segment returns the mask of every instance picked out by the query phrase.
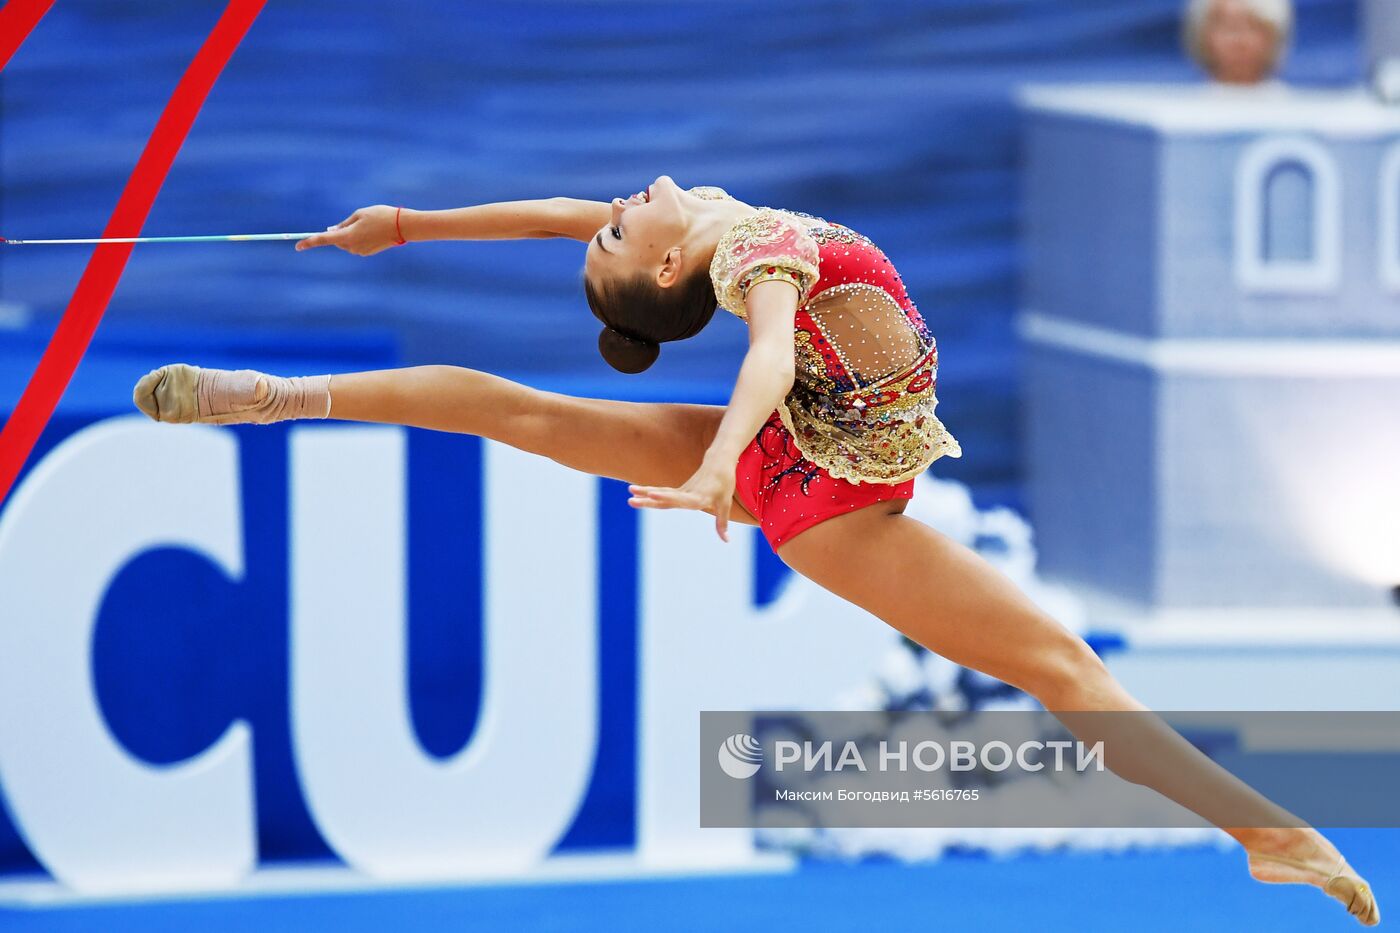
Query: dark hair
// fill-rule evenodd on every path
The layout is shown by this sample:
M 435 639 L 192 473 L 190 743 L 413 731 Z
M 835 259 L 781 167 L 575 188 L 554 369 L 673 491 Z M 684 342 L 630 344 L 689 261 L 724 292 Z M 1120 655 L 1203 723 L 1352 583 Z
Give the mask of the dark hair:
M 708 269 L 697 269 L 685 280 L 670 288 L 661 288 L 646 275 L 640 273 L 629 279 L 600 285 L 591 281 L 585 273 L 582 277 L 586 299 L 594 315 L 605 325 L 598 338 L 599 351 L 608 363 L 621 372 L 632 374 L 646 370 L 658 357 L 661 343 L 689 338 L 705 327 L 716 310 L 717 302 Z

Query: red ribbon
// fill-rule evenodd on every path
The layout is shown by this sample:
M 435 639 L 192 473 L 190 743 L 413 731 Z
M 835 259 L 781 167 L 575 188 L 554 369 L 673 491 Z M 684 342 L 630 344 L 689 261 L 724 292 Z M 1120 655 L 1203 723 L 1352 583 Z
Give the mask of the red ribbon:
M 34 373 L 0 434 L 0 504 L 5 500 L 86 351 L 123 272 L 134 244 L 98 244 Z M 104 231 L 102 237 L 137 237 L 175 159 L 211 89 L 267 0 L 231 0 L 177 84 L 129 178 Z M 0 68 L 52 3 L 12 0 L 0 10 Z

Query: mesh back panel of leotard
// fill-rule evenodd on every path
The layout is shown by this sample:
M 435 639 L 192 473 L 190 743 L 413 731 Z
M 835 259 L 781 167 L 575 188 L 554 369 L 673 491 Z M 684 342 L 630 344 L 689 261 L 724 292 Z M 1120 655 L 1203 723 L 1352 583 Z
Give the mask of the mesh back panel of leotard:
M 918 360 L 925 348 L 925 344 L 904 311 L 890 294 L 879 286 L 853 282 L 827 288 L 809 302 L 808 312 L 843 362 L 848 373 L 858 386 L 865 386 L 907 368 Z

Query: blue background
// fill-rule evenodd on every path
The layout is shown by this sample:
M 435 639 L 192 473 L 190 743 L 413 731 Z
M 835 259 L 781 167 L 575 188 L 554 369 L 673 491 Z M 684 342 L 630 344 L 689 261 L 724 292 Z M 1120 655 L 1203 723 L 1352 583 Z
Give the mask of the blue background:
M 143 232 L 158 235 L 317 230 L 372 202 L 431 208 L 556 195 L 611 200 L 666 172 L 683 185 L 718 184 L 748 202 L 799 209 L 840 221 L 872 237 L 892 257 L 940 343 L 940 416 L 963 444 L 964 458 L 939 461 L 937 473 L 969 483 L 979 504 L 1021 504 L 1019 351 L 1011 330 L 1020 277 L 1017 84 L 1079 80 L 1196 80 L 1179 47 L 1177 0 L 833 0 L 729 2 L 275 2 L 266 7 L 215 88 L 176 162 Z M 747 343 L 742 324 L 724 315 L 639 377 L 617 375 L 595 353 L 596 325 L 581 296 L 579 243 L 537 241 L 419 244 L 365 259 L 326 249 L 298 255 L 288 243 L 136 247 L 97 340 L 30 465 L 75 429 L 128 406 L 131 376 L 168 360 L 274 368 L 279 359 L 309 373 L 440 361 L 475 367 L 551 388 L 613 397 L 724 401 Z M 844 872 L 823 867 L 780 879 L 461 892 L 369 902 L 329 898 L 339 927 L 394 928 L 410 913 L 456 927 L 549 915 L 549 929 L 588 929 L 602 915 L 611 929 L 708 928 L 718 914 L 781 929 L 805 906 L 814 929 L 929 920 L 966 929 L 1023 926 L 1276 929 L 1329 917 L 1339 930 L 1347 921 L 1315 892 L 1248 886 L 1240 853 L 1195 852 L 1128 860 L 1090 856 Z M 286 723 L 286 427 L 234 427 L 244 456 L 248 580 L 236 588 L 189 554 L 162 550 L 138 557 L 115 581 L 98 622 L 92 669 L 110 726 L 130 751 L 152 762 L 176 761 L 202 748 L 236 716 L 253 724 L 262 859 L 328 858 L 297 790 Z M 0 234 L 17 238 L 98 236 L 169 94 L 223 7 L 218 2 L 60 0 L 0 76 Z M 481 580 L 475 539 L 451 530 L 475 526 L 479 441 L 415 431 L 410 437 L 410 656 L 414 726 L 429 752 L 450 755 L 470 736 L 479 701 Z M 635 580 L 602 576 L 599 768 L 567 846 L 631 844 L 635 739 Z M 0 412 L 14 403 L 91 252 L 82 247 L 0 249 L 0 299 L 31 308 L 33 327 L 0 336 Z M 1301 0 L 1298 42 L 1284 75 L 1299 83 L 1352 84 L 1362 72 L 1351 0 Z M 328 914 L 290 902 L 168 904 L 129 922 L 143 929 L 189 929 L 222 919 L 297 930 Z M 636 522 L 617 487 L 601 497 L 600 543 L 630 568 Z M 37 868 L 0 809 L 0 872 Z M 0 917 L 14 928 L 128 924 L 78 911 L 59 917 Z M 1354 831 L 1337 838 L 1362 864 L 1383 857 L 1383 837 Z M 177 624 L 174 607 L 208 609 L 196 628 Z M 765 554 L 758 599 L 783 570 Z M 205 701 L 180 704 L 196 682 Z
M 940 343 L 940 415 L 967 453 L 937 470 L 972 485 L 980 501 L 1018 502 L 1018 356 L 1011 325 L 1018 283 L 1018 120 L 1012 89 L 1026 81 L 1196 79 L 1179 46 L 1177 0 L 880 0 L 768 0 L 762 3 L 563 0 L 486 3 L 269 2 L 211 94 L 147 221 L 148 236 L 318 230 L 373 202 L 432 208 L 558 195 L 604 200 L 631 194 L 664 172 L 683 185 L 718 184 L 747 202 L 800 209 L 845 223 L 871 236 L 892 258 Z M 528 241 L 417 244 L 365 259 L 327 248 L 298 254 L 287 243 L 137 247 L 107 314 L 110 321 L 160 324 L 297 325 L 311 333 L 388 324 L 401 335 L 405 363 L 452 362 L 538 383 L 572 376 L 579 392 L 726 400 L 746 342 L 742 323 L 723 314 L 693 340 L 666 346 L 659 364 L 640 376 L 617 375 L 602 361 L 578 280 L 584 250 L 575 241 Z M 0 77 L 0 234 L 14 238 L 98 236 L 173 86 L 223 7 L 213 1 L 115 4 L 65 0 L 51 11 Z M 1362 71 L 1353 0 L 1299 2 L 1299 42 L 1285 72 L 1292 81 L 1332 84 L 1356 81 Z M 0 250 L 0 297 L 30 304 L 41 319 L 61 314 L 88 254 L 85 247 Z

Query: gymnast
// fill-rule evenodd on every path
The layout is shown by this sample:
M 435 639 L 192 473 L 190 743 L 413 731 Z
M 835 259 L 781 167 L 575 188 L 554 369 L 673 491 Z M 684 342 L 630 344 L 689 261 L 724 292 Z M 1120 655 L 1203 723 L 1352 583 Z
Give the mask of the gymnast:
M 169 363 L 143 376 L 133 390 L 136 407 L 158 422 L 224 424 L 322 418 L 397 425 L 482 436 L 594 475 L 627 481 L 633 508 L 698 510 L 713 516 L 717 536 L 727 542 L 729 519 L 756 526 L 784 564 L 944 657 L 1025 690 L 1085 742 L 1104 741 L 1106 766 L 1128 781 L 1149 787 L 1219 826 L 1243 846 L 1251 875 L 1259 881 L 1318 885 L 1367 926 L 1379 922 L 1379 909 L 1370 888 L 1325 837 L 1221 768 L 1128 694 L 1087 644 L 1039 608 L 979 554 L 903 513 L 918 474 L 941 456 L 961 457 L 960 445 L 936 416 L 936 342 L 889 258 L 871 240 L 846 226 L 798 211 L 750 205 L 711 185 L 684 189 L 664 174 L 642 192 L 607 203 L 564 197 L 494 203 L 435 212 L 374 205 L 297 244 L 298 251 L 330 245 L 364 257 L 410 241 L 566 237 L 586 243 L 583 291 L 602 328 L 597 345 L 607 362 L 624 373 L 640 373 L 656 360 L 662 343 L 692 337 L 722 308 L 747 322 L 748 346 L 728 405 L 645 403 L 569 396 L 525 386 L 487 373 L 446 364 L 294 377 Z M 1130 717 L 1075 716 L 1102 711 L 1137 711 Z

